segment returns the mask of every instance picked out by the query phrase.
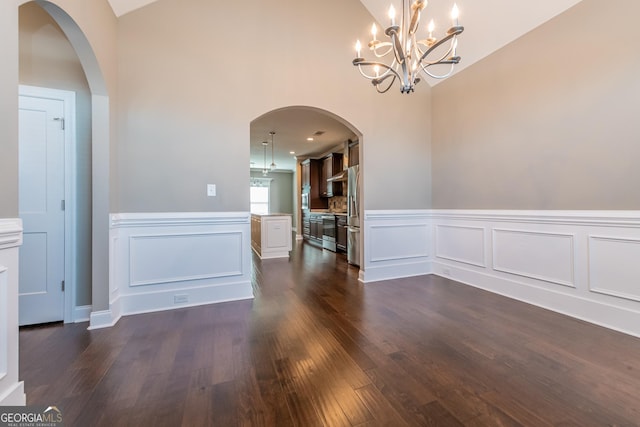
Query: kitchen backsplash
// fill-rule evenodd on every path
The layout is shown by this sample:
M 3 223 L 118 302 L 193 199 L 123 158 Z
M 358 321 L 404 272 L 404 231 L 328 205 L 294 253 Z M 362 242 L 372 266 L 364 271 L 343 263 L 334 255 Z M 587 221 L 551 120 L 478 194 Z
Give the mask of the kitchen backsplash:
M 329 210 L 332 212 L 340 212 L 342 213 L 347 211 L 347 197 L 345 196 L 335 196 L 337 197 L 333 197 L 329 198 Z

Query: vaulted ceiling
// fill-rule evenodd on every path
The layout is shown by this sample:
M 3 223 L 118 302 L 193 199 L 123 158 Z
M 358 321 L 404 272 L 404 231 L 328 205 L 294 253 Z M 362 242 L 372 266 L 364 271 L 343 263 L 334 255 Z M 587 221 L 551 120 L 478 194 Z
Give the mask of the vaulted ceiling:
M 449 24 L 450 9 L 456 1 L 460 11 L 460 24 L 466 28 L 460 37 L 459 54 L 463 59 L 454 72 L 460 71 L 487 56 L 581 1 L 582 0 L 541 0 L 525 3 L 511 0 L 430 0 L 423 14 L 423 23 L 433 18 L 439 28 L 446 28 Z M 316 154 L 351 137 L 352 132 L 340 123 L 316 111 L 289 109 L 261 117 L 251 125 L 251 167 L 262 168 L 265 161 L 262 141 L 269 139 L 268 130 L 277 131 L 274 159 L 279 169 L 295 169 L 295 160 L 290 151 L 295 151 L 295 155 L 306 156 Z M 382 28 L 388 26 L 387 11 L 392 0 L 360 0 Z M 108 0 L 114 12 L 118 17 L 152 3 L 158 0 Z M 306 143 L 306 137 L 319 130 L 327 132 L 312 144 Z M 437 80 L 427 78 L 426 81 L 431 85 L 437 84 Z M 400 0 L 393 0 L 396 8 L 401 9 Z M 267 152 L 267 163 L 271 163 L 271 153 Z M 290 123 L 298 123 L 294 129 Z
M 443 26 L 448 25 L 450 10 L 455 1 L 460 9 L 460 24 L 465 27 L 465 31 L 460 37 L 459 53 L 463 59 L 455 71 L 458 72 L 490 54 L 581 1 L 582 0 L 540 0 L 524 3 L 519 1 L 507 0 L 430 0 L 423 14 L 423 23 L 432 18 Z M 396 8 L 400 10 L 400 0 L 360 0 L 378 23 L 384 27 L 388 25 L 387 11 L 391 3 L 395 3 Z M 120 16 L 145 6 L 158 0 L 108 0 L 116 16 Z M 431 85 L 436 84 L 437 80 L 427 80 Z

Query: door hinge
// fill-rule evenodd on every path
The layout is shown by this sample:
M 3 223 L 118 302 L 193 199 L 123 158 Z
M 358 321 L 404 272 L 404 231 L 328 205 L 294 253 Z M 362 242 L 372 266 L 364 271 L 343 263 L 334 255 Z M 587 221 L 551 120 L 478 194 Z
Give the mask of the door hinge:
M 65 119 L 62 117 L 57 117 L 52 120 L 57 121 L 59 121 L 61 124 L 61 130 L 65 130 Z
M 66 205 L 65 200 L 61 200 L 61 210 L 64 211 L 65 211 L 66 207 Z
M 65 282 L 63 279 L 61 282 L 61 289 L 64 293 L 65 289 Z

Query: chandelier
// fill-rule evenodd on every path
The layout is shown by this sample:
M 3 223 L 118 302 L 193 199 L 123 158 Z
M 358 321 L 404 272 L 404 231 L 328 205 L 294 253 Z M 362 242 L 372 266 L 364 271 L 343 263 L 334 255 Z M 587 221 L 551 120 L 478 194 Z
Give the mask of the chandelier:
M 461 58 L 456 53 L 458 35 L 463 32 L 464 27 L 459 25 L 458 20 L 459 11 L 455 3 L 451 13 L 452 24 L 443 37 L 438 39 L 433 36 L 435 25 L 432 18 L 427 27 L 428 37 L 424 39 L 418 39 L 416 34 L 420 23 L 421 12 L 427 5 L 427 0 L 415 0 L 409 11 L 406 7 L 406 0 L 402 0 L 402 13 L 399 24 L 396 24 L 396 12 L 392 4 L 389 10 L 389 17 L 392 24 L 383 32 L 391 41 L 381 41 L 376 39 L 377 28 L 374 22 L 371 29 L 372 39 L 367 45 L 377 59 L 370 61 L 361 56 L 361 45 L 359 39 L 356 44 L 357 57 L 352 62 L 364 77 L 371 80 L 376 89 L 380 93 L 386 93 L 397 79 L 401 85 L 401 93 L 409 93 L 414 91 L 414 87 L 420 80 L 419 74 L 421 70 L 431 77 L 438 79 L 446 78 L 452 74 L 454 66 L 459 63 Z M 390 65 L 380 61 L 387 55 L 391 61 Z M 444 72 L 439 74 L 434 70 L 443 68 L 433 66 L 444 66 Z

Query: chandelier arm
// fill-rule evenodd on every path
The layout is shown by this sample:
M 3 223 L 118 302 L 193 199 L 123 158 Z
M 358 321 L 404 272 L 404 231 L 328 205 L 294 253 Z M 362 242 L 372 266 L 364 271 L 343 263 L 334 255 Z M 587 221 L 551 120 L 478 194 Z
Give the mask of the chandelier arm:
M 438 79 L 443 79 L 448 77 L 453 73 L 454 67 L 456 63 L 454 62 L 448 61 L 442 63 L 450 63 L 451 65 L 449 72 L 443 75 L 436 75 L 430 72 L 427 68 L 429 65 L 433 65 L 434 64 L 430 64 L 426 66 L 421 66 L 421 69 L 428 75 L 433 78 Z
M 376 89 L 377 93 L 386 93 L 393 85 L 395 81 L 398 77 L 395 75 L 389 74 L 383 78 L 372 81 L 372 83 Z M 383 89 L 381 89 L 380 83 L 381 83 L 388 79 L 390 77 L 392 78 L 391 79 L 388 85 Z
M 421 12 L 425 7 L 426 5 L 424 0 L 416 0 L 414 4 L 413 4 L 411 8 L 413 12 L 411 18 L 410 23 L 408 27 L 408 35 L 413 36 L 417 30 L 421 17 Z
M 432 45 L 427 51 L 423 53 L 418 62 L 424 61 L 427 56 L 437 48 L 448 41 L 455 38 L 458 35 L 465 29 L 460 26 L 456 27 L 452 27 L 448 32 L 446 36 Z M 445 57 L 451 52 L 450 48 Z
M 357 62 L 357 59 L 353 61 L 353 65 L 357 66 L 359 71 L 362 76 L 366 78 L 371 80 L 384 77 L 391 72 L 394 72 L 393 68 L 395 65 L 395 59 L 391 66 L 387 66 L 387 65 L 379 62 L 371 61 L 364 61 Z M 375 75 L 377 76 L 367 74 L 363 69 L 362 65 L 366 66 L 375 67 L 375 66 L 382 67 L 386 70 L 381 74 Z
M 386 56 L 393 50 L 393 46 L 391 43 L 387 42 L 381 42 L 375 47 L 371 49 L 376 57 L 378 58 L 382 58 Z M 385 47 L 388 49 L 382 53 L 378 53 L 378 47 Z
M 377 62 L 371 61 L 367 61 L 363 60 L 359 61 L 358 60 L 363 58 L 357 58 L 353 60 L 353 65 L 358 66 L 359 69 L 362 75 L 367 78 L 373 80 L 378 80 L 382 81 L 388 77 L 390 73 L 394 74 L 397 78 L 401 79 L 399 74 L 391 67 L 385 64 Z M 364 73 L 361 66 L 378 66 L 383 68 L 387 70 L 382 75 L 375 77 L 371 77 Z
M 429 66 L 444 63 L 458 63 L 459 61 L 459 57 L 457 60 L 449 59 L 452 51 L 452 50 L 451 46 L 439 59 L 431 61 L 423 60 L 419 61 L 420 66 Z

